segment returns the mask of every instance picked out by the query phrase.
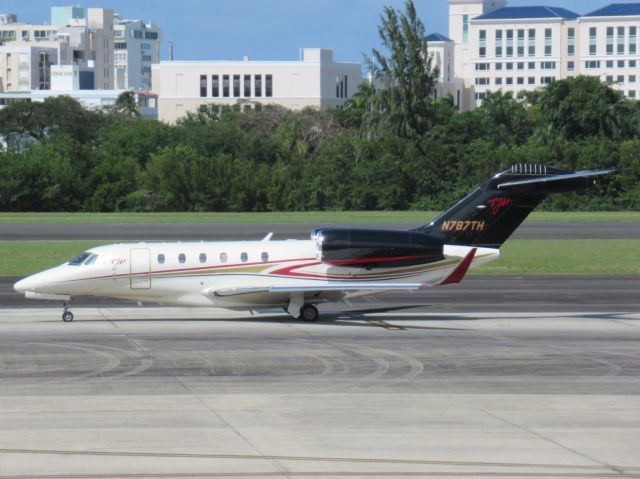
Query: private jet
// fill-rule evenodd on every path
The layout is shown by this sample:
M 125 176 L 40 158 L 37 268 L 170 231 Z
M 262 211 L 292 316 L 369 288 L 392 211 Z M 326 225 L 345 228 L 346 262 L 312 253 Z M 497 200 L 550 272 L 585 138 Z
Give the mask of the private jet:
M 63 303 L 62 319 L 69 323 L 74 317 L 69 308 L 72 297 L 94 296 L 180 306 L 213 307 L 235 310 L 259 310 L 281 308 L 295 318 L 313 322 L 320 317 L 317 305 L 395 290 L 408 290 L 459 283 L 470 269 L 499 258 L 501 246 L 533 210 L 547 195 L 583 189 L 594 184 L 597 178 L 614 170 L 568 172 L 541 165 L 520 164 L 496 173 L 471 193 L 430 223 L 409 231 L 347 228 L 326 228 L 313 231 L 309 240 L 272 241 L 270 234 L 260 241 L 135 243 L 101 246 L 87 250 L 68 262 L 18 281 L 13 288 L 27 298 L 59 301 Z

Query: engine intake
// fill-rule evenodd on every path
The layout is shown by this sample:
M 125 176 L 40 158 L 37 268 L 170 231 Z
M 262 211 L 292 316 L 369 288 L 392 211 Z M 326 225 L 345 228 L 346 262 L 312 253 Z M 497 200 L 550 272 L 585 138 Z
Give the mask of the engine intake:
M 318 260 L 338 266 L 348 266 L 372 268 L 384 268 L 422 264 L 439 261 L 444 259 L 442 242 L 422 233 L 411 231 L 378 230 L 368 229 L 319 229 L 314 232 L 313 236 L 316 242 L 316 254 Z

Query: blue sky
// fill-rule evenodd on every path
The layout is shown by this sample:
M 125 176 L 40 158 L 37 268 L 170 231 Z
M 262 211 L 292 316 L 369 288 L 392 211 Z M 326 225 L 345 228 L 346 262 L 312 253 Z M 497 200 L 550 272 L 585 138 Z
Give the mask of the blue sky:
M 237 60 L 246 55 L 255 60 L 293 60 L 298 58 L 300 47 L 321 47 L 334 48 L 335 59 L 342 61 L 362 61 L 362 53 L 370 54 L 372 48 L 379 47 L 377 27 L 384 4 L 402 8 L 405 0 L 159 0 L 147 1 L 115 0 L 58 2 L 49 0 L 2 0 L 0 7 L 4 13 L 17 13 L 20 21 L 39 24 L 49 19 L 51 5 L 79 5 L 83 7 L 99 7 L 112 8 L 127 18 L 139 18 L 159 24 L 165 33 L 161 56 L 166 59 L 168 55 L 168 41 L 174 41 L 177 60 Z M 447 0 L 413 0 L 428 32 L 448 33 Z M 622 0 L 553 0 L 537 2 L 533 0 L 510 0 L 509 6 L 548 5 L 567 8 L 582 14 L 596 9 L 609 3 L 635 3 Z

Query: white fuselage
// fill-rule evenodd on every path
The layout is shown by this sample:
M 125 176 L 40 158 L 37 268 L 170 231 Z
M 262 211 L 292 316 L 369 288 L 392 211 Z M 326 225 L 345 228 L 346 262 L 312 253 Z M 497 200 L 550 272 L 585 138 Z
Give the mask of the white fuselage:
M 329 264 L 320 260 L 316 242 L 312 240 L 224 242 L 186 242 L 119 244 L 91 248 L 79 264 L 67 263 L 26 278 L 15 285 L 15 289 L 33 298 L 54 299 L 88 295 L 185 306 L 212 306 L 235 309 L 286 307 L 293 295 L 286 288 L 305 288 L 314 290 L 304 294 L 304 301 L 319 303 L 384 291 L 390 285 L 400 290 L 403 284 L 433 286 L 439 284 L 453 272 L 472 248 L 465 246 L 444 246 L 444 260 L 409 266 L 373 268 Z M 471 267 L 499 258 L 499 249 L 477 248 Z M 221 294 L 235 289 L 242 290 L 243 294 Z M 279 287 L 281 292 L 268 290 Z

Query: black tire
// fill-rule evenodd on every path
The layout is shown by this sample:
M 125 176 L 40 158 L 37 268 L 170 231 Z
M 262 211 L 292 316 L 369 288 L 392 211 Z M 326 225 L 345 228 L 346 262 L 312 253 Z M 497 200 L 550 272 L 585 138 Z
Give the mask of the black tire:
M 74 320 L 73 313 L 72 313 L 69 311 L 67 311 L 62 314 L 62 318 L 64 322 L 70 322 Z
M 317 321 L 319 317 L 319 313 L 318 309 L 315 305 L 307 304 L 302 307 L 300 314 L 300 319 L 306 322 L 313 322 Z

